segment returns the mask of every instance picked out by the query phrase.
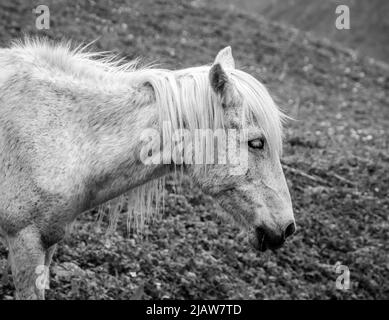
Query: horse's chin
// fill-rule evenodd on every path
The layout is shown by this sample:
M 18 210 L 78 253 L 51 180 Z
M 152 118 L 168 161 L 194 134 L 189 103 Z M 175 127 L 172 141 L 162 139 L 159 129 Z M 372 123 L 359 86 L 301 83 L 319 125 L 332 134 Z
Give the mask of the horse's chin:
M 256 251 L 264 252 L 268 250 L 274 251 L 280 248 L 284 245 L 285 241 L 285 239 L 277 238 L 262 230 L 262 228 L 254 228 L 256 229 L 251 229 L 249 233 L 249 242 L 253 247 Z
M 250 244 L 256 251 L 265 252 L 268 248 L 262 239 L 258 238 L 255 233 L 254 231 L 253 231 L 249 233 L 249 242 Z

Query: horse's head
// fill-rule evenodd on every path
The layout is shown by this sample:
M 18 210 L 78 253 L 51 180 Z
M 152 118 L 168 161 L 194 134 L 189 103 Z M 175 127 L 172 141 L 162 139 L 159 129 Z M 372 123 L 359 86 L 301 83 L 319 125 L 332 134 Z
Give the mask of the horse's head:
M 194 173 L 196 179 L 205 192 L 213 196 L 233 219 L 237 223 L 249 232 L 250 240 L 257 249 L 263 251 L 280 247 L 287 237 L 291 236 L 295 231 L 295 223 L 290 195 L 280 162 L 282 132 L 282 114 L 275 105 L 268 92 L 262 84 L 253 77 L 242 71 L 236 70 L 230 47 L 219 52 L 209 72 L 209 79 L 210 85 L 217 97 L 219 106 L 222 110 L 224 128 L 228 134 L 227 155 L 230 159 L 237 155 L 236 150 L 228 149 L 231 142 L 230 132 L 239 132 L 232 139 L 241 146 L 239 154 L 240 160 L 240 169 L 235 165 L 218 163 L 207 167 L 206 173 L 199 171 Z

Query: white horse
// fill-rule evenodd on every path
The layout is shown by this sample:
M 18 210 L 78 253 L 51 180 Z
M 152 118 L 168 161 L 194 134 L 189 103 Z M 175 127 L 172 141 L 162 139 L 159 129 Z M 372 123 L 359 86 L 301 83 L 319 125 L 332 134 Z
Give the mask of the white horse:
M 229 47 L 220 51 L 212 65 L 173 71 L 148 67 L 138 68 L 134 62 L 125 63 L 64 44 L 51 44 L 46 41 L 26 39 L 0 51 L 0 233 L 9 249 L 9 257 L 18 299 L 44 299 L 44 287 L 36 282 L 42 266 L 49 267 L 56 245 L 64 237 L 66 229 L 80 213 L 131 191 L 136 211 L 145 205 L 138 221 L 143 222 L 154 204 L 151 198 L 161 189 L 160 179 L 171 172 L 178 171 L 189 176 L 208 194 L 214 197 L 234 221 L 247 231 L 254 246 L 261 251 L 278 248 L 296 230 L 290 196 L 279 159 L 282 146 L 282 115 L 263 85 L 247 73 L 237 70 Z M 202 130 L 211 134 L 211 139 L 193 139 L 190 152 L 172 151 L 179 141 L 187 148 L 184 137 L 188 132 L 190 137 Z M 221 130 L 223 136 L 216 144 L 213 133 Z

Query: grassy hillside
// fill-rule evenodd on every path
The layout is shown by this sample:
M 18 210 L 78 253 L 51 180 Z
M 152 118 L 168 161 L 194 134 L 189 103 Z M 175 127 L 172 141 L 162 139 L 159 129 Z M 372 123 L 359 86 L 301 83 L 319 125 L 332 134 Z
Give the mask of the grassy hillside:
M 350 47 L 355 49 L 366 55 L 389 62 L 389 2 L 385 0 L 355 1 L 353 0 L 332 0 L 328 1 L 316 0 L 226 0 L 232 7 L 243 9 L 248 12 L 255 12 L 262 15 L 269 20 L 293 26 L 301 30 L 311 32 L 321 37 L 326 37 L 346 47 Z M 337 5 L 347 5 L 350 9 L 350 30 L 338 30 L 335 26 L 335 21 L 338 15 L 334 13 Z M 225 0 L 219 0 L 222 6 L 226 4 Z
M 51 30 L 36 31 L 31 9 L 38 2 L 3 0 L 0 4 L 0 44 L 5 45 L 11 38 L 20 37 L 21 33 L 44 34 L 54 39 L 65 38 L 88 42 L 96 38 L 95 49 L 112 50 L 129 58 L 143 56 L 150 61 L 158 60 L 164 66 L 178 68 L 212 62 L 218 49 L 231 44 L 238 66 L 262 80 L 285 111 L 295 119 L 287 124 L 283 162 L 294 205 L 298 231 L 282 249 L 274 253 L 259 254 L 238 236 L 238 230 L 216 217 L 217 206 L 186 180 L 181 186 L 168 180 L 164 218 L 147 228 L 144 239 L 126 233 L 124 222 L 111 237 L 104 237 L 104 229 L 97 226 L 95 212 L 86 213 L 77 221 L 72 236 L 62 243 L 54 259 L 51 286 L 47 294 L 49 299 L 81 299 L 176 298 L 180 299 L 199 298 L 295 299 L 299 298 L 338 299 L 389 299 L 388 224 L 389 198 L 388 106 L 389 70 L 386 65 L 356 56 L 354 52 L 300 32 L 270 23 L 257 16 L 240 13 L 201 1 L 134 0 L 102 1 L 38 1 L 48 4 L 51 10 Z M 351 288 L 346 291 L 335 289 L 337 275 L 334 268 L 337 261 L 350 268 Z M 4 276 L 0 291 L 0 299 L 11 299 L 13 292 L 12 281 Z M 5 263 L 6 249 L 0 248 L 0 257 Z

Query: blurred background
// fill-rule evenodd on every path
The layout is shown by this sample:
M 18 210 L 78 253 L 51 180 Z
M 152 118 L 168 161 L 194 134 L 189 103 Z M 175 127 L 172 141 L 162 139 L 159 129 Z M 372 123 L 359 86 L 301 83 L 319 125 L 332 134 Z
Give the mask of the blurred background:
M 100 225 L 96 223 L 96 211 L 87 212 L 77 220 L 71 236 L 59 246 L 51 272 L 52 279 L 47 294 L 49 299 L 350 299 L 389 299 L 388 220 L 389 154 L 388 150 L 389 126 L 388 1 L 378 0 L 363 1 L 245 0 L 236 1 L 170 0 L 86 0 L 80 1 L 62 0 L 50 1 L 0 0 L 0 46 L 6 46 L 12 40 L 25 34 L 43 36 L 56 40 L 71 39 L 76 43 L 95 41 L 92 50 L 110 50 L 130 60 L 139 56 L 173 69 L 211 63 L 220 48 L 231 45 L 238 67 L 252 74 L 264 83 L 282 109 L 294 119 L 286 124 L 283 164 L 293 201 L 298 231 L 279 252 L 259 254 L 253 250 L 235 227 L 216 217 L 218 209 L 214 202 L 188 180 L 178 184 L 168 178 L 165 194 L 165 212 L 161 219 L 147 227 L 143 236 L 126 232 L 125 211 L 115 234 L 106 236 L 106 220 Z M 334 27 L 336 18 L 335 9 L 340 3 L 350 7 L 350 30 L 339 30 Z M 32 11 L 41 3 L 50 8 L 50 29 L 38 30 L 35 23 L 38 15 Z M 13 280 L 4 272 L 0 286 L 0 299 L 13 299 Z M 335 287 L 340 264 L 350 271 L 350 288 L 344 289 Z M 0 264 L 5 269 L 7 249 L 0 246 Z
M 355 0 L 329 0 L 325 1 L 315 0 L 245 0 L 238 1 L 228 0 L 226 1 L 219 1 L 221 4 L 228 3 L 235 8 L 241 8 L 248 12 L 257 13 L 266 17 L 266 19 L 295 27 L 303 31 L 310 32 L 317 36 L 327 38 L 332 41 L 335 41 L 343 45 L 357 50 L 363 54 L 388 62 L 389 60 L 389 2 L 384 0 L 359 1 Z M 334 26 L 335 8 L 339 5 L 347 5 L 350 10 L 350 30 L 345 30 L 341 32 Z

